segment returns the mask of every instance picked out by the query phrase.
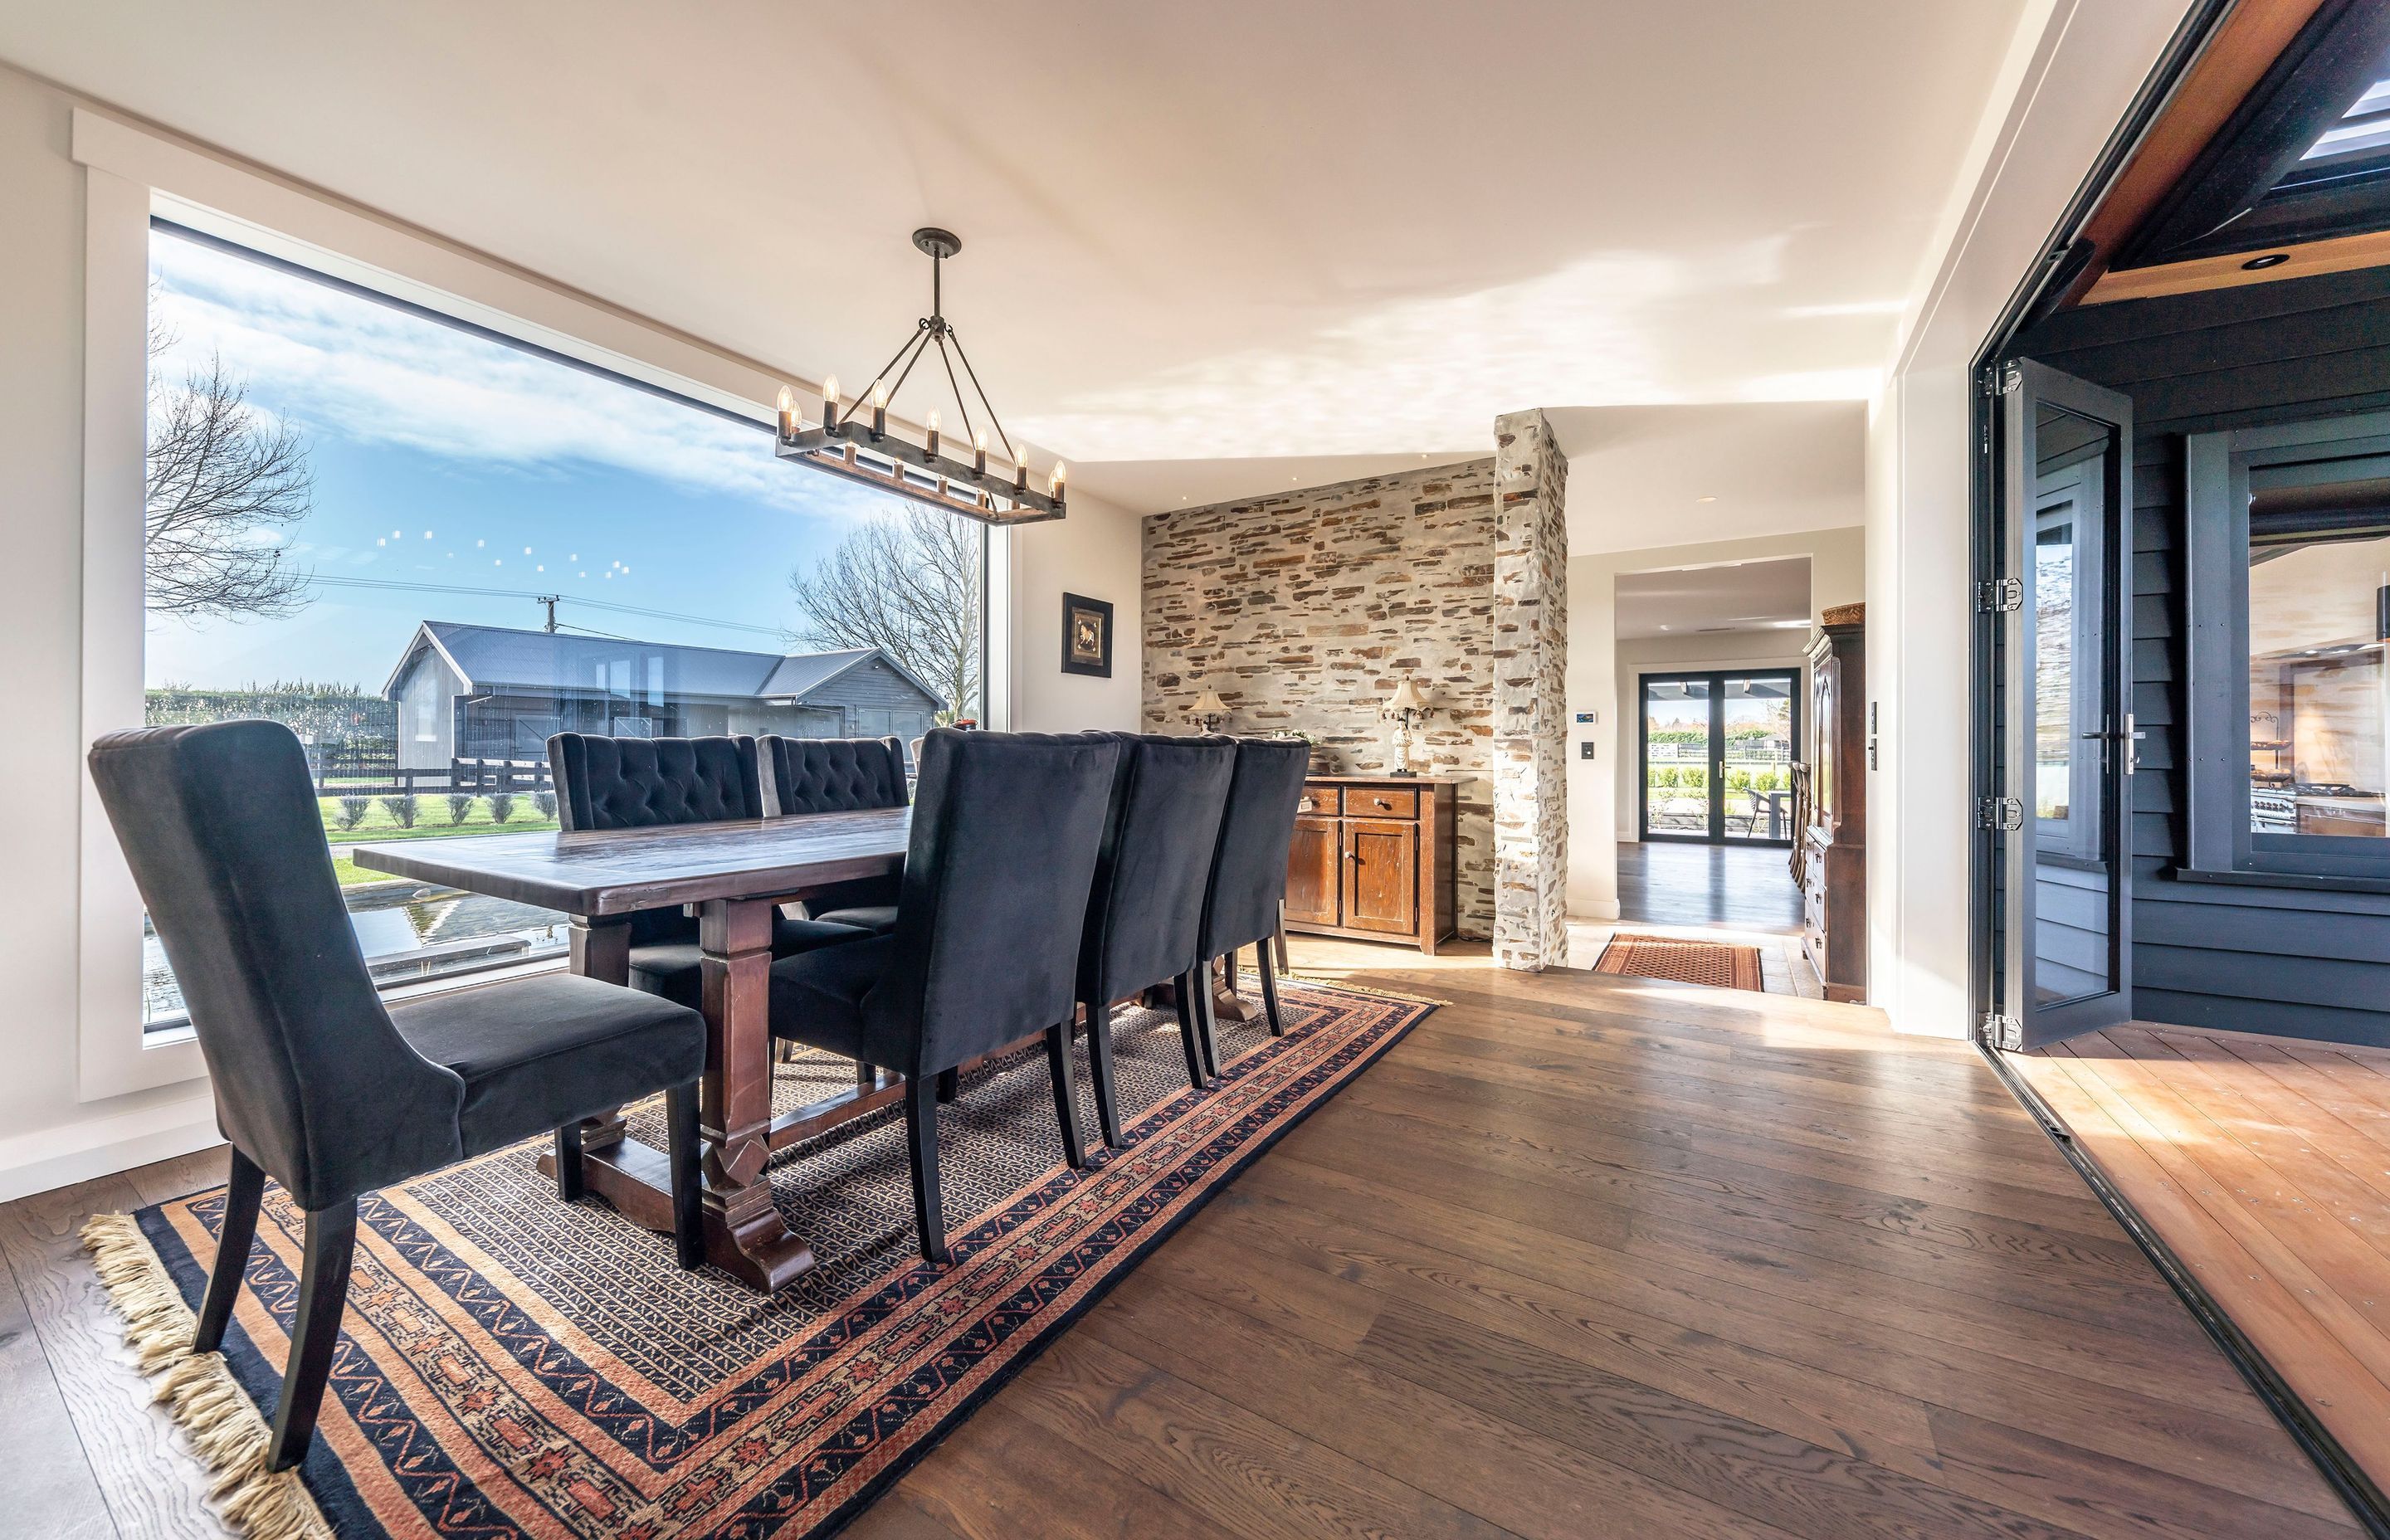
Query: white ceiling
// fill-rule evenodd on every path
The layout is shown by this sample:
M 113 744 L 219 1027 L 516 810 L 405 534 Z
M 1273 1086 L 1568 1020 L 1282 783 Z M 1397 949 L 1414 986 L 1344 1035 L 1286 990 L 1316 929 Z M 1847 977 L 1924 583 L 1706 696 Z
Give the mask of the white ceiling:
M 1560 446 L 1569 462 L 1566 501 L 1570 553 L 1574 556 L 1853 526 L 1864 522 L 1864 404 L 1856 402 L 1566 408 L 1548 412 Z
M 1857 398 L 1877 368 L 2023 0 L 1714 0 L 1692 9 L 1625 0 L 1214 1 L 1197 6 L 1038 0 L 1001 6 L 893 0 L 870 7 L 770 0 L 667 7 L 636 0 L 355 6 L 283 0 L 206 6 L 122 0 L 105 5 L 0 6 L 0 58 L 799 376 L 866 379 L 926 308 L 927 272 L 906 235 L 930 221 L 962 234 L 947 305 L 1008 424 L 1072 461 L 1078 483 L 1150 507 L 1266 490 L 1289 467 L 1220 464 L 1297 453 L 1348 474 L 1486 453 L 1492 416 L 1522 406 Z
M 1806 629 L 1810 622 L 1810 566 L 1806 557 L 1620 574 L 1615 579 L 1615 636 L 1625 639 L 1763 629 Z

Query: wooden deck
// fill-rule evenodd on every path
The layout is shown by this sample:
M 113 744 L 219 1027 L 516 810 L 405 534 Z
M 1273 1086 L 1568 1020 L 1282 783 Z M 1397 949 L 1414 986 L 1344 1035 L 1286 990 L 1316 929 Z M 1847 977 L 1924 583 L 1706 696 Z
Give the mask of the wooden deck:
M 2015 1062 L 2097 1164 L 2379 1487 L 2390 1487 L 2390 1052 L 2270 1036 L 2137 1023 L 2013 1058 Z
M 1492 969 L 1480 946 L 1459 956 L 1297 938 L 1296 969 L 1451 1002 L 1257 1163 L 854 1524 L 857 1540 L 1224 1540 L 1230 1536 L 1920 1536 L 2312 1539 L 2357 1533 L 2330 1490 L 1972 1047 L 1895 1036 L 1861 1007 L 1556 971 L 1534 978 Z M 216 1158 L 178 1161 L 0 1207 L 0 1396 L 9 1437 L 0 1496 L 12 1533 L 139 1539 L 215 1534 L 192 1467 L 115 1347 L 116 1326 L 71 1238 L 80 1220 L 216 1181 Z

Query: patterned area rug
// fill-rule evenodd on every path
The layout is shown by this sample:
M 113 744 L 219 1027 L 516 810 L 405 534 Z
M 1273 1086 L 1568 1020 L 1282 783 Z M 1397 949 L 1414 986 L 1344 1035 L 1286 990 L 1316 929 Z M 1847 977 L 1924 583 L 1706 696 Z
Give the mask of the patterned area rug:
M 628 1224 L 598 1199 L 564 1206 L 533 1167 L 540 1144 L 522 1145 L 363 1200 L 348 1310 L 315 1444 L 297 1481 L 255 1474 L 297 1290 L 302 1216 L 272 1186 L 225 1357 L 192 1358 L 187 1341 L 223 1213 L 221 1189 L 95 1222 L 87 1237 L 133 1341 L 201 1453 L 218 1469 L 227 1518 L 259 1540 L 293 1535 L 648 1540 L 821 1535 L 851 1518 L 1253 1160 L 1428 1015 L 1433 1005 L 1311 981 L 1281 986 L 1289 1034 L 1223 1021 L 1224 1084 L 1208 1097 L 1189 1091 L 1174 1016 L 1124 1009 L 1114 1022 L 1127 1148 L 1105 1157 L 1090 1126 L 1091 1167 L 1074 1174 L 1064 1164 L 1042 1051 L 979 1071 L 939 1119 L 953 1265 L 932 1268 L 916 1252 L 901 1112 L 892 1108 L 777 1155 L 772 1172 L 779 1209 L 821 1260 L 801 1282 L 767 1299 L 714 1272 L 678 1272 L 666 1239 Z M 847 1062 L 810 1057 L 777 1068 L 782 1105 L 800 1105 L 851 1082 Z M 659 1111 L 635 1110 L 634 1130 L 660 1144 Z
M 1751 946 L 1625 932 L 1612 937 L 1595 965 L 1595 971 L 1751 991 L 1764 990 L 1759 951 Z

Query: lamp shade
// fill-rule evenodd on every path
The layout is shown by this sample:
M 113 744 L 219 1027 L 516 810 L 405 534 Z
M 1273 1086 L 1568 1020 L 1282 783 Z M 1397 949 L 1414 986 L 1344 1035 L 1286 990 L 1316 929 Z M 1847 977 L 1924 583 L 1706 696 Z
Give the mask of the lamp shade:
M 1215 690 L 1206 687 L 1189 709 L 1189 715 L 1200 717 L 1224 717 L 1229 714 L 1229 709 Z
M 1384 708 L 1388 713 L 1402 712 L 1423 712 L 1428 709 L 1428 702 L 1415 677 L 1406 675 L 1400 682 L 1395 692 Z

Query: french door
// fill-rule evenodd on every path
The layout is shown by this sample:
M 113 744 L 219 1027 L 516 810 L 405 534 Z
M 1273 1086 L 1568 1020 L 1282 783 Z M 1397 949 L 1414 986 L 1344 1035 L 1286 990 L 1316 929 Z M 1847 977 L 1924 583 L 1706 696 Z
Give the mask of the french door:
M 1646 674 L 1639 678 L 1640 838 L 1739 844 L 1789 845 L 1792 840 L 1791 768 L 1800 754 L 1799 673 L 1796 669 Z
M 2000 998 L 1994 1023 L 1999 1046 L 2029 1047 L 2131 1019 L 2130 866 L 2127 853 L 2135 731 L 2128 674 L 2131 619 L 2131 406 L 2127 397 L 2025 360 L 2001 371 L 2003 577 L 1993 598 L 2001 612 L 2000 793 L 1985 811 L 1999 846 Z

